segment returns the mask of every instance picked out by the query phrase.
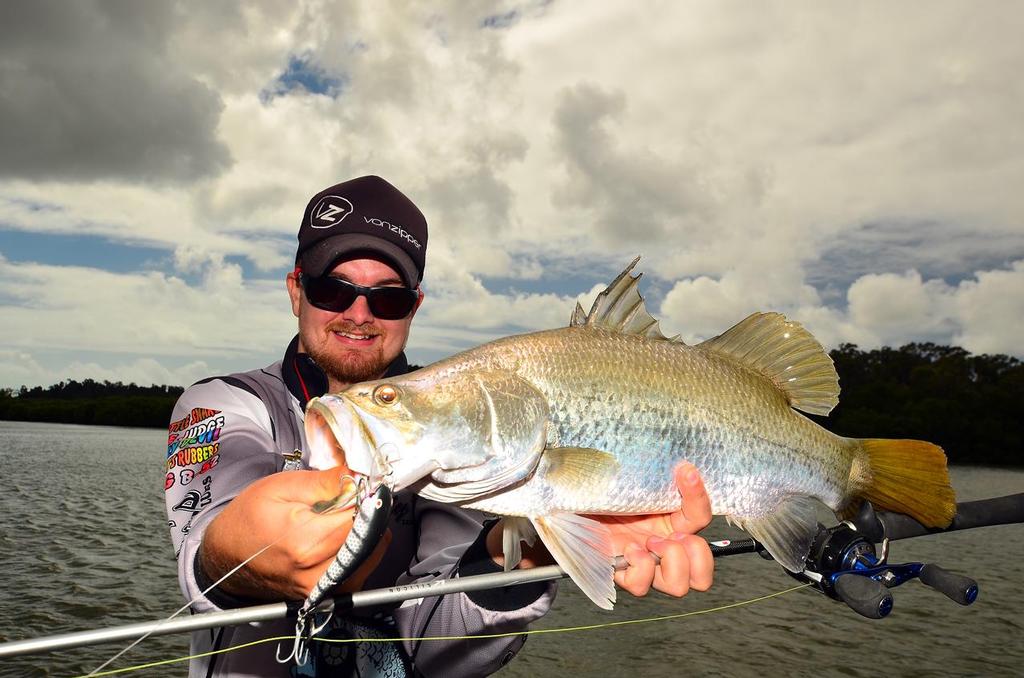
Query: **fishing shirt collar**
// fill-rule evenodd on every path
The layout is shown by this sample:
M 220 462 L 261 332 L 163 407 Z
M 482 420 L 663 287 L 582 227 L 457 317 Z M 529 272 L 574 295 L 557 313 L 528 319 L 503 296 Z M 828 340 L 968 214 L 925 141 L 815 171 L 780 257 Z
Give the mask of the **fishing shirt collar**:
M 299 335 L 296 335 L 289 344 L 282 362 L 282 372 L 285 383 L 289 391 L 299 402 L 303 410 L 310 399 L 324 395 L 328 389 L 328 378 L 324 371 L 317 365 L 311 356 L 298 350 Z M 408 361 L 403 351 L 390 363 L 382 378 L 395 376 L 407 373 L 409 369 Z

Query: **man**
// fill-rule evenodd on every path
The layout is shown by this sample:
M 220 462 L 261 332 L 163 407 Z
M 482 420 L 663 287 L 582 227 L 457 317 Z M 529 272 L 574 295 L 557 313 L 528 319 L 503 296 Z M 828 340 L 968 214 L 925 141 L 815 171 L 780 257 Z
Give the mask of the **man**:
M 261 370 L 204 380 L 188 388 L 176 405 L 169 431 L 165 487 L 170 530 L 176 550 L 181 587 L 196 612 L 282 599 L 303 600 L 334 557 L 352 524 L 352 511 L 314 514 L 311 505 L 339 494 L 343 469 L 310 472 L 302 426 L 304 407 L 310 398 L 362 381 L 408 372 L 404 349 L 413 317 L 424 298 L 421 288 L 427 240 L 427 222 L 412 202 L 384 180 L 370 175 L 330 187 L 309 200 L 300 226 L 295 270 L 287 276 L 288 293 L 300 329 L 281 361 Z M 487 675 L 511 660 L 525 640 L 522 636 L 468 641 L 406 641 L 390 643 L 314 643 L 311 663 L 299 668 L 275 662 L 276 644 L 266 643 L 194 659 L 190 666 L 190 676 L 384 675 Z M 388 535 L 342 589 L 356 590 L 501 570 L 501 527 L 473 512 L 403 494 L 396 497 Z M 615 575 L 617 583 L 636 595 L 644 595 L 651 586 L 675 595 L 711 585 L 712 559 L 706 542 L 693 535 L 710 521 L 710 506 L 694 467 L 679 468 L 676 478 L 688 509 L 666 516 L 605 519 L 631 567 Z M 554 583 L 537 584 L 423 599 L 381 613 L 335 619 L 319 637 L 354 638 L 457 636 L 520 630 L 547 612 L 554 597 Z M 193 633 L 193 656 L 292 633 L 294 623 L 283 621 Z M 526 551 L 521 568 L 552 561 L 542 547 Z

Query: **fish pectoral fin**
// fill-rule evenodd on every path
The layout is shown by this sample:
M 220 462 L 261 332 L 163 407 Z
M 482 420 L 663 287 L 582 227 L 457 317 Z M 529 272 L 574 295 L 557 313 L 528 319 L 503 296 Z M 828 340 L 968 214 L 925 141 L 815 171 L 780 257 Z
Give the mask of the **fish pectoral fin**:
M 611 453 L 592 448 L 572 447 L 555 447 L 546 449 L 543 456 L 546 466 L 544 473 L 545 480 L 556 492 L 560 498 L 564 499 L 578 495 L 582 498 L 591 498 L 605 491 L 618 475 L 620 467 L 618 460 Z
M 810 496 L 799 495 L 787 498 L 769 515 L 753 518 L 734 515 L 729 517 L 731 521 L 747 532 L 765 547 L 775 560 L 791 572 L 798 573 L 805 569 L 805 562 L 817 532 L 818 526 L 816 511 L 816 500 Z
M 604 525 L 592 519 L 572 513 L 555 513 L 550 515 L 532 518 L 533 524 L 542 541 L 556 561 L 579 587 L 595 604 L 604 609 L 613 609 L 616 597 L 614 582 L 614 556 L 612 552 L 611 535 Z
M 503 531 L 503 542 L 504 570 L 509 571 L 518 565 L 522 558 L 521 544 L 524 540 L 530 547 L 536 543 L 537 534 L 529 518 L 514 516 L 507 516 L 502 519 Z

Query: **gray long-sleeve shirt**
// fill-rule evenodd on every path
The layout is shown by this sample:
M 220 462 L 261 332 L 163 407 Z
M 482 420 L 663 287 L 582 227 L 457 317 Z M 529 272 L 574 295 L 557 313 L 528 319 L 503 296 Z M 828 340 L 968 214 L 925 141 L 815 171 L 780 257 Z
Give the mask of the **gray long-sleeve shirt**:
M 204 597 L 201 591 L 208 582 L 195 563 L 204 530 L 224 506 L 253 481 L 285 469 L 286 454 L 305 449 L 303 407 L 307 398 L 322 393 L 327 381 L 307 356 L 296 352 L 294 339 L 283 361 L 260 370 L 203 381 L 187 389 L 176 404 L 169 429 L 165 488 L 168 523 L 177 559 L 180 586 L 194 613 L 238 604 L 215 591 Z M 337 675 L 403 675 L 403 669 L 421 675 L 472 676 L 492 674 L 512 658 L 525 641 L 521 636 L 501 639 L 440 641 L 404 641 L 399 645 L 314 643 L 312 654 L 315 663 L 302 668 L 276 662 L 277 642 L 262 643 L 238 650 L 192 660 L 189 677 L 224 676 L 309 676 L 316 665 Z M 391 519 L 392 543 L 364 587 L 368 589 L 499 570 L 484 549 L 484 515 L 402 493 L 396 497 Z M 448 637 L 521 630 L 547 612 L 554 598 L 555 584 L 537 584 L 501 590 L 418 599 L 371 617 L 342 618 L 326 633 L 330 636 Z M 191 646 L 192 656 L 294 632 L 294 622 L 284 620 L 193 632 Z M 403 356 L 388 370 L 391 374 L 407 370 Z M 287 467 L 307 469 L 307 452 Z

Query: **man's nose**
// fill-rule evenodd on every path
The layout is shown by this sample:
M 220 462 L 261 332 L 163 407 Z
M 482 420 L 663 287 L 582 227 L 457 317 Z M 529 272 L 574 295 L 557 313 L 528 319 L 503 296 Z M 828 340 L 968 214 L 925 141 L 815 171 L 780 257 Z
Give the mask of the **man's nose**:
M 343 312 L 343 318 L 358 325 L 374 321 L 374 317 L 368 305 L 368 299 L 364 296 L 360 295 L 355 300 L 350 307 Z

